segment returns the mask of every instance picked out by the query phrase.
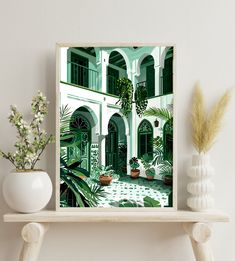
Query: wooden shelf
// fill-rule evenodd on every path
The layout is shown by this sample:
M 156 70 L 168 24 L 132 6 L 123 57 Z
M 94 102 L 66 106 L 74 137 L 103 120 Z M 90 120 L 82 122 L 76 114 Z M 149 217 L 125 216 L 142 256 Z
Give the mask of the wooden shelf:
M 152 212 L 148 211 L 144 212 L 131 212 L 109 211 L 95 211 L 81 212 L 49 211 L 41 211 L 41 212 L 30 214 L 10 213 L 4 215 L 4 222 L 45 222 L 49 223 L 60 222 L 121 222 L 177 222 L 185 223 L 190 222 L 201 222 L 205 223 L 214 222 L 229 222 L 230 219 L 228 215 L 218 211 L 204 212 L 180 211 L 158 212 Z
M 43 211 L 36 213 L 30 214 L 10 213 L 3 216 L 5 222 L 25 222 L 21 232 L 24 243 L 19 259 L 19 261 L 37 261 L 44 236 L 49 227 L 50 223 L 59 222 L 69 223 L 70 222 L 161 222 L 182 223 L 184 230 L 188 235 L 192 244 L 195 257 L 197 261 L 214 261 L 213 253 L 209 245 L 209 241 L 212 231 L 210 223 L 217 222 L 228 222 L 230 219 L 228 215 L 218 211 L 203 212 L 181 211 L 170 211 L 158 212 L 150 209 L 146 209 L 145 212 L 141 211 L 137 211 L 133 212 L 126 209 L 125 210 L 101 210 L 103 209 L 93 210 L 90 209 L 85 212 L 80 210 L 81 211 Z

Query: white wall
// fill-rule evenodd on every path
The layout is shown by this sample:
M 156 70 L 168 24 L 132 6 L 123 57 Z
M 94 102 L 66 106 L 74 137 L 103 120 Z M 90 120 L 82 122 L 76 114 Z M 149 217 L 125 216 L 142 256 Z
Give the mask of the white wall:
M 55 94 L 55 42 L 146 42 L 173 43 L 178 47 L 176 51 L 178 134 L 178 181 L 179 208 L 185 207 L 187 178 L 185 170 L 189 163 L 192 152 L 192 146 L 190 142 L 190 131 L 188 119 L 193 85 L 198 78 L 203 85 L 207 103 L 211 105 L 227 87 L 235 84 L 235 37 L 234 30 L 235 18 L 234 14 L 235 4 L 234 0 L 200 0 L 196 1 L 182 0 L 175 1 L 151 0 L 144 2 L 117 0 L 86 1 L 78 0 L 62 1 L 54 0 L 49 1 L 11 0 L 1 2 L 0 17 L 1 46 L 0 51 L 0 87 L 2 91 L 0 97 L 0 146 L 4 149 L 11 149 L 15 133 L 6 120 L 10 104 L 16 104 L 24 113 L 28 113 L 30 100 L 39 88 L 43 90 L 51 101 L 47 130 L 55 132 L 54 102 Z M 46 237 L 39 261 L 53 260 L 60 261 L 69 260 L 98 261 L 141 260 L 184 261 L 194 260 L 188 238 L 184 235 L 180 224 L 58 224 L 52 225 Z M 215 199 L 217 207 L 231 214 L 233 221 L 235 216 L 234 191 L 235 177 L 234 172 L 235 124 L 234 120 L 235 98 L 232 103 L 225 119 L 225 124 L 211 153 L 212 162 L 217 172 L 214 180 L 216 187 Z M 234 245 L 234 235 L 235 225 L 232 221 L 230 224 L 214 224 L 213 246 L 216 260 L 230 261 L 235 260 Z M 5 224 L 0 220 L 0 261 L 15 261 L 19 252 L 21 224 Z M 51 145 L 39 166 L 50 172 L 53 182 L 55 176 L 54 157 L 55 149 Z M 5 161 L 1 160 L 0 181 L 13 168 Z M 0 199 L 0 215 L 9 211 L 1 196 Z M 50 203 L 50 207 L 54 207 L 54 197 Z M 108 250 L 103 251 L 105 244 Z

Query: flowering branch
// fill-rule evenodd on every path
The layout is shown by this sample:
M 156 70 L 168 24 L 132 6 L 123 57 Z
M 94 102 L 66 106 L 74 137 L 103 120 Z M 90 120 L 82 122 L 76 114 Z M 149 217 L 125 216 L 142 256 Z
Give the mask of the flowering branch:
M 15 153 L 5 153 L 0 150 L 0 155 L 4 158 L 9 160 L 16 168 L 21 170 L 28 169 L 34 169 L 35 165 L 40 159 L 40 157 L 43 152 L 48 144 L 54 142 L 54 136 L 50 135 L 48 136 L 45 130 L 41 130 L 40 126 L 43 123 L 44 119 L 48 112 L 47 107 L 48 103 L 45 96 L 39 91 L 37 96 L 33 97 L 31 104 L 31 106 L 33 117 L 32 121 L 28 124 L 23 118 L 22 114 L 19 112 L 15 106 L 11 106 L 11 113 L 8 119 L 11 124 L 16 128 L 17 132 L 17 140 L 14 145 L 16 149 Z

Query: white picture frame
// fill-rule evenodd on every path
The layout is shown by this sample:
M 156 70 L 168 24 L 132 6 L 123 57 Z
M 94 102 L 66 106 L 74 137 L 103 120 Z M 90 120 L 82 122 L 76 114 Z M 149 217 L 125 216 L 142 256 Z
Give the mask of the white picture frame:
M 152 43 L 148 44 L 132 43 L 125 44 L 121 43 L 108 44 L 98 43 L 77 43 L 73 44 L 57 44 L 56 47 L 56 211 L 75 211 L 92 213 L 97 211 L 100 212 L 105 211 L 129 213 L 130 212 L 136 212 L 136 213 L 145 211 L 149 212 L 158 211 L 173 211 L 177 210 L 177 161 L 176 138 L 176 108 L 175 73 L 176 47 L 172 44 L 160 44 Z M 60 171 L 60 118 L 61 96 L 61 85 L 70 85 L 74 88 L 79 87 L 83 92 L 88 92 L 90 91 L 88 86 L 76 86 L 77 84 L 65 82 L 68 80 L 68 67 L 66 74 L 62 69 L 62 60 L 68 62 L 68 54 L 65 53 L 70 49 L 77 48 L 86 49 L 95 48 L 93 49 L 101 48 L 105 49 L 110 48 L 117 52 L 120 50 L 127 50 L 127 48 L 133 48 L 133 52 L 144 47 L 148 49 L 155 48 L 155 53 L 159 52 L 159 57 L 153 57 L 151 53 L 147 53 L 141 57 L 142 61 L 148 56 L 151 55 L 154 61 L 154 70 L 158 70 L 159 74 L 164 67 L 164 61 L 161 56 L 164 50 L 160 48 L 165 48 L 165 52 L 171 48 L 173 49 L 172 78 L 172 95 L 174 100 L 172 113 L 173 117 L 173 169 L 172 198 L 172 202 L 171 206 L 165 207 L 104 207 L 100 206 L 96 207 L 61 207 L 60 202 L 60 190 L 61 186 Z M 134 62 L 132 60 L 132 64 L 129 63 L 129 71 L 127 74 L 127 78 L 137 77 L 138 73 L 141 74 L 140 72 L 135 72 L 131 66 L 134 66 Z M 105 60 L 98 61 L 96 60 L 96 65 L 104 67 L 103 62 L 105 62 L 107 67 L 107 60 L 103 57 L 101 58 Z M 108 94 L 98 90 L 92 90 L 91 93 L 97 95 L 100 93 L 105 96 Z M 85 79 L 87 77 L 85 70 L 90 70 L 88 69 L 83 69 L 82 73 Z M 98 134 L 99 134 L 101 123 L 96 129 Z M 136 150 L 135 153 L 131 152 L 127 153 L 132 156 L 138 152 Z M 111 51 L 109 50 L 107 58 L 111 56 Z M 83 85 L 87 84 L 87 80 L 83 80 Z M 104 156 L 100 156 L 101 157 L 104 163 Z M 102 102 L 98 104 L 102 108 Z M 140 59 L 139 61 L 139 67 L 141 64 Z M 83 65 L 77 65 L 83 68 Z M 158 75 L 155 71 L 155 77 Z M 89 52 L 87 56 L 91 56 Z M 159 64 L 155 64 L 157 60 Z M 75 94 L 73 92 L 70 97 Z M 78 108 L 83 106 L 78 105 Z M 125 52 L 121 53 L 125 55 Z M 99 87 L 103 89 L 103 86 Z M 94 95 L 90 96 L 94 98 Z M 122 118 L 126 116 L 122 116 Z M 107 89 L 107 82 L 106 87 Z

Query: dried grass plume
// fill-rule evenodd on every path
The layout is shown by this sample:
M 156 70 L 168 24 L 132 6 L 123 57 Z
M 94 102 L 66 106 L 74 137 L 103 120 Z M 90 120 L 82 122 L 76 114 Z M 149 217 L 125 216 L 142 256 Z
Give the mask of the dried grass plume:
M 199 84 L 197 84 L 194 91 L 193 96 L 192 109 L 191 118 L 192 132 L 192 136 L 193 144 L 196 150 L 200 153 L 205 153 L 209 151 L 213 144 L 217 135 L 221 128 L 222 120 L 231 98 L 231 90 L 227 90 L 224 94 L 212 108 L 210 112 L 206 113 L 203 95 L 202 90 Z

